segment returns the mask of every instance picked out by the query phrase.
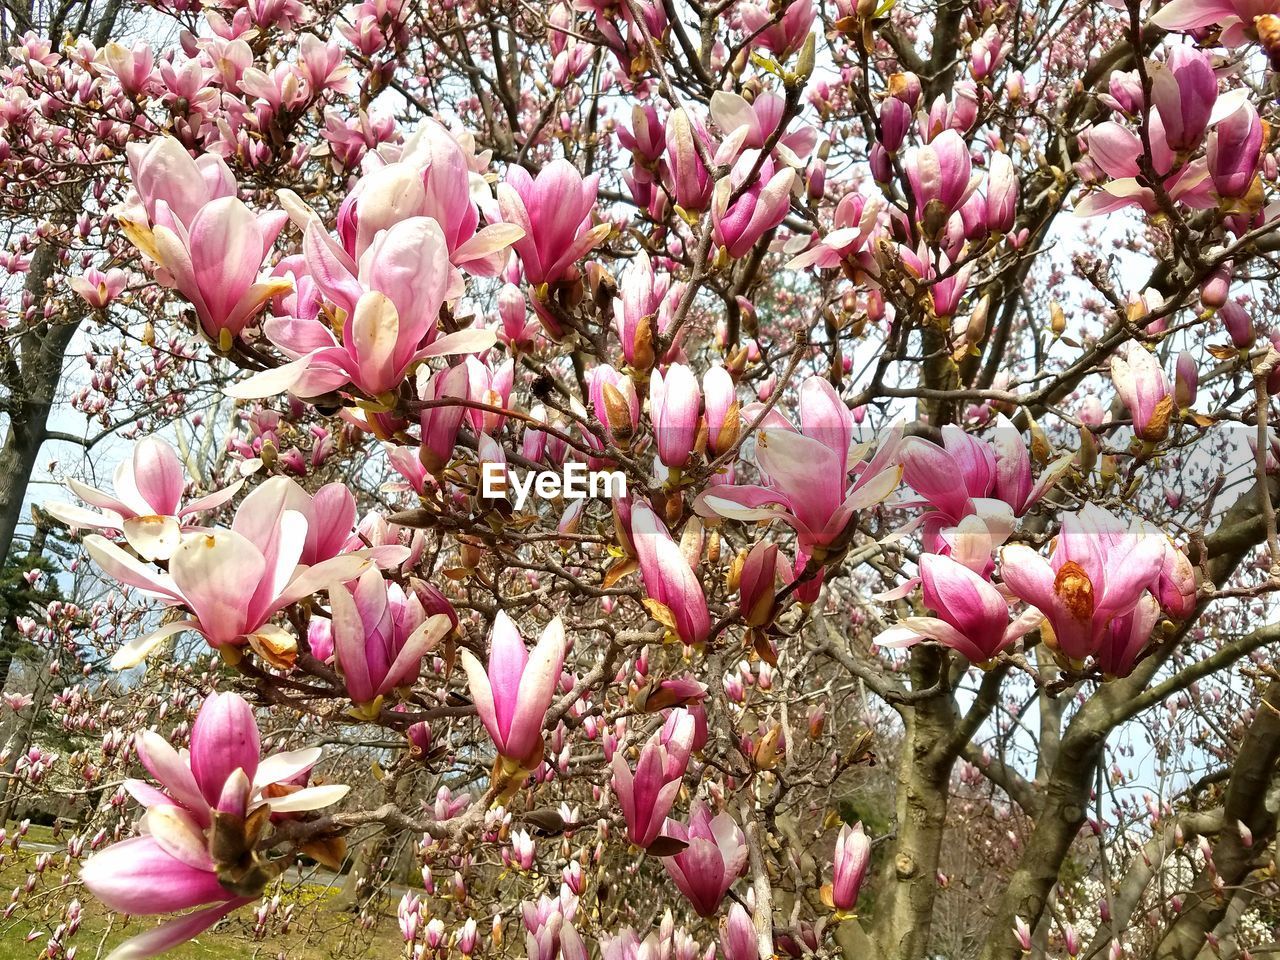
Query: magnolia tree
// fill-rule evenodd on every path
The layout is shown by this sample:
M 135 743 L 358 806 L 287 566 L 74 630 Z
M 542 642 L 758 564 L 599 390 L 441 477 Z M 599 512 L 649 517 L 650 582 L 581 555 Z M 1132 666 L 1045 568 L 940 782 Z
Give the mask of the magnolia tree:
M 14 620 L 29 666 L 10 675 L 5 815 L 57 817 L 53 843 L 20 870 L 5 916 L 41 958 L 147 958 L 197 937 L 272 956 L 299 930 L 343 956 L 394 954 L 371 933 L 392 912 L 405 957 L 704 960 L 1263 956 L 1280 948 L 1275 857 L 1280 794 L 1280 677 L 1275 670 L 1280 446 L 1270 426 L 1280 389 L 1277 166 L 1270 139 L 1280 4 L 1193 0 L 1019 4 L 749 0 L 148 1 L 5 6 L 0 148 L 6 224 L 0 551 L 59 594 Z M 68 484 L 29 519 L 68 527 L 82 548 L 62 574 L 19 554 L 30 482 L 45 470 Z M 298 893 L 320 876 L 343 890 L 327 905 Z

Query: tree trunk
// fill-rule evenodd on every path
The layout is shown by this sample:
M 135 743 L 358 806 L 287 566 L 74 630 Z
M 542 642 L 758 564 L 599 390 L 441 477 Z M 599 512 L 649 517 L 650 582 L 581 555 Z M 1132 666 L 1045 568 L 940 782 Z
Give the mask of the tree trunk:
M 26 420 L 20 413 L 11 417 L 3 448 L 0 448 L 0 552 L 0 564 L 8 559 L 12 551 L 12 544 L 21 515 L 27 489 L 43 440 L 47 419 L 37 422 Z
M 78 312 L 58 323 L 40 324 L 21 338 L 19 358 L 7 352 L 2 357 L 8 395 L 4 404 L 8 421 L 4 444 L 0 451 L 0 564 L 12 555 L 12 544 L 21 516 L 31 476 L 47 433 L 50 414 L 61 378 L 64 354 L 79 325 L 82 314 Z M 57 261 L 57 248 L 45 243 L 34 255 L 25 288 L 39 300 L 45 292 L 46 283 L 52 277 Z
M 1032 930 L 1037 926 L 1059 877 L 1061 867 L 1087 815 L 1089 798 L 1095 772 L 1105 744 L 1105 732 L 1086 729 L 1064 739 L 1058 764 L 1045 787 L 1041 814 L 1003 897 L 982 956 L 982 960 L 1020 960 L 1024 954 L 1014 934 L 1015 922 L 1021 918 Z
M 896 802 L 896 835 L 891 862 L 885 866 L 883 907 L 877 909 L 873 936 L 885 960 L 919 960 L 929 955 L 932 917 L 937 893 L 937 876 L 947 811 L 951 772 L 955 757 L 946 747 L 959 719 L 951 693 L 944 691 L 913 705 L 904 718 L 906 727 L 900 758 Z M 935 648 L 917 647 L 912 656 L 912 682 L 915 690 L 927 689 L 937 684 L 948 662 L 945 652 Z
M 377 833 L 361 841 L 350 856 L 350 868 L 344 876 L 341 888 L 325 904 L 327 909 L 342 912 L 359 912 L 372 892 L 371 884 L 376 875 L 376 864 L 382 856 L 386 839 L 385 834 Z
M 1268 800 L 1273 794 L 1277 772 L 1280 767 L 1280 681 L 1273 680 L 1266 689 L 1252 724 L 1242 741 L 1230 778 L 1224 802 L 1223 828 L 1213 849 L 1213 864 L 1202 869 L 1176 920 L 1166 933 L 1155 953 L 1156 960 L 1192 960 L 1204 945 L 1206 936 L 1225 916 L 1231 901 L 1231 892 L 1244 883 L 1252 870 L 1267 859 L 1264 853 L 1276 833 L 1275 809 L 1268 809 Z M 1252 834 L 1250 846 L 1245 845 L 1237 824 L 1244 824 Z M 1219 883 L 1228 891 L 1225 895 L 1219 892 Z

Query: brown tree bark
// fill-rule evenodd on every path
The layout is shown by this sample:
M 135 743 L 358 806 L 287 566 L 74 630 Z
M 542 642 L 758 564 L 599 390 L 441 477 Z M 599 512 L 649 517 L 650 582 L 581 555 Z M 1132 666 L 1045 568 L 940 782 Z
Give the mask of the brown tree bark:
M 3 445 L 0 449 L 0 563 L 10 556 L 30 480 L 43 444 L 48 435 L 50 414 L 61 378 L 65 353 L 84 314 L 78 310 L 61 322 L 41 324 L 20 336 L 16 355 L 10 344 L 0 342 L 0 361 L 6 393 L 0 408 L 6 415 L 7 423 Z M 34 255 L 26 284 L 26 290 L 40 299 L 57 265 L 57 248 L 45 243 Z
M 939 749 L 954 728 L 957 719 L 954 702 L 949 694 L 915 704 L 905 715 L 906 728 L 898 764 L 898 782 L 895 801 L 897 835 L 882 881 L 882 907 L 876 911 L 873 935 L 885 960 L 905 960 L 924 957 L 928 954 L 934 903 L 937 893 L 937 874 L 948 806 L 951 774 L 955 757 Z M 913 656 L 913 673 L 919 672 L 926 686 L 947 663 L 940 650 L 920 648 L 920 655 Z
M 1226 915 L 1234 891 L 1254 869 L 1256 856 L 1268 847 L 1276 834 L 1276 813 L 1267 809 L 1267 800 L 1274 790 L 1274 781 L 1280 769 L 1280 681 L 1272 680 L 1259 701 L 1254 720 L 1242 741 L 1230 778 L 1224 802 L 1223 827 L 1212 850 L 1212 866 L 1202 869 L 1180 912 L 1155 951 L 1156 960 L 1192 960 L 1205 944 L 1205 937 Z M 1247 847 L 1237 824 L 1244 824 L 1251 832 L 1251 843 Z M 1215 885 L 1215 878 L 1225 886 L 1225 894 L 1220 894 Z

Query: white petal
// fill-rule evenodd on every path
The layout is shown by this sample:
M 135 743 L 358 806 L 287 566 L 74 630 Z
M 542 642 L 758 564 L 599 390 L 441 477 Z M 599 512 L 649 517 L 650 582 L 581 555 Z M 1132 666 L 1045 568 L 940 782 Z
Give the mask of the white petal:
M 308 787 L 301 789 L 283 797 L 271 798 L 266 801 L 272 812 L 278 813 L 307 811 L 319 809 L 340 801 L 350 790 L 350 786 L 334 784 Z
M 111 669 L 119 671 L 137 666 L 155 649 L 169 637 L 188 630 L 198 630 L 199 624 L 192 620 L 180 620 L 166 625 L 146 635 L 130 641 L 120 648 L 113 656 L 110 662 Z
M 173 517 L 163 516 L 141 516 L 125 520 L 123 524 L 123 532 L 127 541 L 144 560 L 152 561 L 169 559 L 180 542 L 182 530 L 180 525 Z
M 41 506 L 42 510 L 57 520 L 73 528 L 119 529 L 123 521 L 118 514 L 101 511 L 92 511 L 78 505 L 59 502 L 48 502 Z
M 278 753 L 269 756 L 260 763 L 254 778 L 254 786 L 256 791 L 269 784 L 288 781 L 309 770 L 319 761 L 323 752 L 319 746 Z

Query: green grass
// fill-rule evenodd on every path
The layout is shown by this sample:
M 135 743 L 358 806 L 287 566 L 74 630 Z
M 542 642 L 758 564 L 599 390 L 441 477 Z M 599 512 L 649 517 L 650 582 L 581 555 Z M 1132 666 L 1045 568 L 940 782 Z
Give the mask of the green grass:
M 241 909 L 214 929 L 164 955 L 173 960 L 271 960 L 281 954 L 288 960 L 325 960 L 371 958 L 394 960 L 405 953 L 394 916 L 394 904 L 380 916 L 373 930 L 362 930 L 353 915 L 328 908 L 325 904 L 337 891 L 321 882 L 301 884 L 295 881 L 280 885 L 281 904 L 276 916 L 268 920 L 266 937 L 254 940 L 256 903 Z M 6 920 L 0 920 L 0 956 L 6 960 L 37 957 L 44 949 L 54 929 L 64 920 L 65 904 L 75 897 L 81 901 L 83 921 L 76 935 L 63 941 L 65 947 L 76 946 L 76 960 L 95 960 L 108 955 L 119 943 L 153 926 L 157 918 L 136 918 L 126 923 L 103 908 L 76 881 L 73 863 L 68 883 L 76 889 L 65 889 L 66 855 L 62 852 L 66 837 L 55 839 L 50 828 L 32 825 L 17 852 L 4 843 L 5 862 L 0 867 L 0 892 L 23 889 L 41 851 L 32 849 L 32 844 L 49 844 L 59 847 L 31 894 L 23 894 L 21 906 Z M 281 932 L 281 919 L 287 904 L 295 906 L 287 932 Z M 28 943 L 25 938 L 34 929 L 41 935 Z M 267 888 L 268 896 L 278 892 L 275 886 Z

